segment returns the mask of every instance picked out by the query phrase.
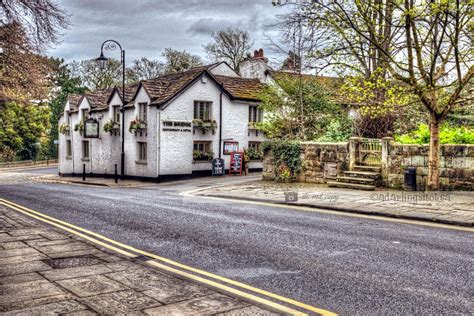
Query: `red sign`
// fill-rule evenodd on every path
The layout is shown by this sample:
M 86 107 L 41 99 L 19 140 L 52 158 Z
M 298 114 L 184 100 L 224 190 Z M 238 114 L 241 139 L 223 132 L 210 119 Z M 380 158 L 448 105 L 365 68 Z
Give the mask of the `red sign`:
M 231 156 L 229 171 L 229 175 L 236 174 L 242 175 L 242 171 L 244 159 L 244 152 L 233 152 L 232 151 Z

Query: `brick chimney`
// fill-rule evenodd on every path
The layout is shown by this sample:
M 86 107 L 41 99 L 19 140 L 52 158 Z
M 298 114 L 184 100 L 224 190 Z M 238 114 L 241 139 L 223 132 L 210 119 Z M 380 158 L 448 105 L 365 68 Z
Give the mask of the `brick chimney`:
M 239 72 L 242 78 L 258 78 L 261 82 L 265 82 L 266 78 L 265 72 L 268 68 L 268 59 L 264 55 L 264 51 L 261 47 L 260 49 L 254 51 L 253 56 L 249 54 L 245 60 L 240 64 L 239 68 Z

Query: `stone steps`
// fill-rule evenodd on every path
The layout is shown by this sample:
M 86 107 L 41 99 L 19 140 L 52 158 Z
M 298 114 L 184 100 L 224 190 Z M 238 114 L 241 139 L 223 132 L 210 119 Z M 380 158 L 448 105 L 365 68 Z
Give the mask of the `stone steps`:
M 355 171 L 362 171 L 377 172 L 381 172 L 381 168 L 380 166 L 376 166 L 360 165 L 355 165 L 354 168 Z
M 378 179 L 376 178 L 380 177 L 380 172 L 363 171 L 359 171 L 353 170 L 355 171 L 344 171 L 343 170 L 344 176 L 354 177 L 367 178 Z
M 330 187 L 346 188 L 350 189 L 367 190 L 373 191 L 376 188 L 375 185 L 362 184 L 345 182 L 334 181 L 330 181 L 326 184 Z
M 375 185 L 375 179 L 371 178 L 353 177 L 338 176 L 335 180 L 338 182 L 355 183 L 362 184 L 366 184 Z

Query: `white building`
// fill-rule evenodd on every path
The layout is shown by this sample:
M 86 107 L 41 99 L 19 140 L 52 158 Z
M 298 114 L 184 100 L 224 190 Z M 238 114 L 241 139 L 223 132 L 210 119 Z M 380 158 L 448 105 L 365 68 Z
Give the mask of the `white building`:
M 184 72 L 167 75 L 128 86 L 125 93 L 125 112 L 121 113 L 122 98 L 121 91 L 117 88 L 92 92 L 81 96 L 70 94 L 59 122 L 60 129 L 59 142 L 59 175 L 81 175 L 84 167 L 87 176 L 113 176 L 116 167 L 120 175 L 122 136 L 121 128 L 116 129 L 122 121 L 121 115 L 125 115 L 125 129 L 124 140 L 125 154 L 124 173 L 127 178 L 145 178 L 159 181 L 166 178 L 177 176 L 187 176 L 195 174 L 211 174 L 211 158 L 222 157 L 225 161 L 225 168 L 229 168 L 230 156 L 225 149 L 233 148 L 240 150 L 251 148 L 258 150 L 264 138 L 263 134 L 254 128 L 254 123 L 262 119 L 262 112 L 256 108 L 259 104 L 258 93 L 263 86 L 258 77 L 250 75 L 242 77 L 224 62 L 211 65 L 194 68 Z M 99 138 L 84 138 L 80 125 L 87 118 L 96 119 L 99 123 Z M 249 169 L 262 169 L 262 161 L 250 161 Z M 249 58 L 249 63 L 258 62 L 259 58 Z

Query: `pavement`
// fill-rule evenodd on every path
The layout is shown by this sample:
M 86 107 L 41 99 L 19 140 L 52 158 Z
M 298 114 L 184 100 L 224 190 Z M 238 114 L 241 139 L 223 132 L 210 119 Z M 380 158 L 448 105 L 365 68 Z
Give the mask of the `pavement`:
M 472 315 L 474 303 L 472 295 L 472 270 L 474 254 L 473 228 L 383 217 L 368 216 L 344 212 L 328 212 L 315 208 L 302 209 L 291 205 L 264 203 L 196 196 L 190 193 L 200 189 L 215 188 L 224 185 L 236 185 L 256 179 L 244 177 L 204 178 L 148 185 L 144 187 L 106 187 L 37 182 L 30 179 L 39 175 L 33 171 L 26 173 L 0 175 L 0 197 L 127 245 L 170 260 L 272 293 L 300 303 L 343 315 L 407 315 L 418 314 L 441 315 Z
M 0 312 L 4 315 L 60 314 L 67 315 L 125 314 L 144 315 L 179 315 L 202 314 L 233 315 L 278 315 L 241 300 L 218 292 L 210 288 L 199 285 L 153 269 L 140 262 L 97 247 L 81 239 L 64 233 L 0 205 Z
M 366 191 L 348 189 L 330 188 L 324 185 L 301 183 L 278 183 L 258 180 L 245 183 L 235 184 L 197 190 L 194 194 L 203 196 L 264 202 L 304 206 L 323 209 L 362 214 L 384 216 L 449 224 L 472 227 L 474 223 L 474 192 L 449 191 L 439 192 L 415 192 L 390 190 Z

